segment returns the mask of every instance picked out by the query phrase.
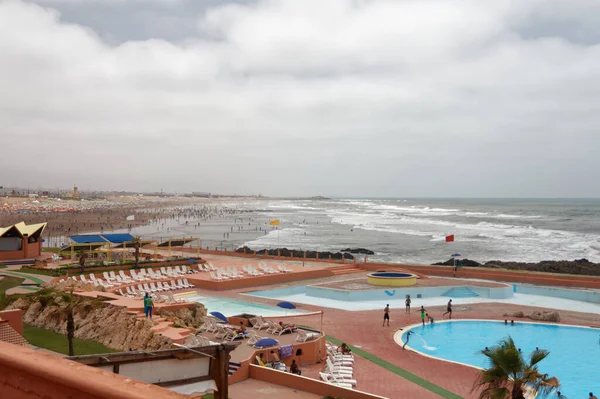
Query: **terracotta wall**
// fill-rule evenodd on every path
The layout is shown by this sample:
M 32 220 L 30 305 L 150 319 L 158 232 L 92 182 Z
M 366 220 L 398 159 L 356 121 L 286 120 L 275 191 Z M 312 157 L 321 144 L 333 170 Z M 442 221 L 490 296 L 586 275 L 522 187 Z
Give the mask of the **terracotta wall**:
M 19 251 L 0 251 L 0 262 L 3 260 L 15 260 L 24 259 L 25 257 L 25 253 L 24 249 Z
M 250 378 L 288 387 L 322 396 L 327 396 L 336 397 L 347 399 L 385 399 L 382 397 L 356 390 L 352 390 L 343 388 L 312 379 L 289 373 L 283 372 L 268 368 L 254 365 L 250 365 Z
M 457 277 L 473 278 L 500 281 L 544 285 L 570 287 L 600 288 L 600 278 L 591 276 L 576 276 L 560 274 L 540 273 L 527 272 L 504 270 L 495 270 L 467 267 L 463 267 L 458 270 Z M 398 265 L 398 267 L 416 273 L 421 273 L 427 275 L 451 277 L 454 269 L 450 266 L 427 266 L 405 265 Z M 384 267 L 382 263 L 378 265 L 368 265 L 371 267 Z
M 324 336 L 320 337 L 320 338 L 302 343 L 294 342 L 294 354 L 291 356 L 280 360 L 289 368 L 293 359 L 300 365 L 305 364 L 312 364 L 316 363 L 324 358 L 326 354 L 325 344 L 326 340 Z M 250 365 L 256 363 L 255 357 L 262 353 L 266 361 L 271 359 L 270 351 L 274 348 L 268 348 L 266 349 L 253 351 L 249 357 L 240 363 L 241 366 L 234 375 L 229 377 L 229 383 L 232 384 L 248 378 L 250 370 Z M 300 347 L 302 350 L 302 356 L 296 356 L 295 353 Z
M 208 280 L 197 278 L 193 275 L 187 276 L 188 280 L 198 288 L 213 290 L 229 290 L 253 287 L 283 283 L 300 280 L 328 277 L 332 275 L 331 269 L 313 269 L 299 272 L 274 274 L 261 276 L 249 277 L 242 279 L 219 281 Z
M 8 323 L 18 334 L 23 335 L 22 311 L 19 309 L 14 310 L 0 311 L 0 320 L 6 320 Z
M 5 260 L 12 260 L 29 259 L 34 258 L 40 256 L 41 252 L 42 245 L 41 241 L 33 243 L 28 243 L 27 237 L 22 240 L 22 249 L 18 251 L 0 251 L 0 261 Z
M 113 373 L 96 368 L 90 367 L 49 354 L 16 345 L 0 342 L 0 397 L 14 399 L 62 399 L 66 398 L 89 399 L 103 399 L 107 398 L 116 399 L 180 399 L 188 397 L 157 386 L 128 379 Z

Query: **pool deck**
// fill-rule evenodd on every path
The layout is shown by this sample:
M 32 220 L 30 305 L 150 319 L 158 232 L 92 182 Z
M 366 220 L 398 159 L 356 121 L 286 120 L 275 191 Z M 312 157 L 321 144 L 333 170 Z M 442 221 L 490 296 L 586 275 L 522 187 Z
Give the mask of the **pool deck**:
M 398 397 L 421 398 L 440 398 L 438 394 L 397 374 L 394 370 L 400 368 L 463 398 L 476 398 L 477 394 L 470 390 L 478 374 L 477 369 L 426 357 L 414 352 L 402 350 L 394 340 L 394 333 L 400 328 L 420 322 L 420 317 L 415 308 L 418 304 L 415 300 L 412 313 L 407 315 L 404 308 L 392 308 L 390 327 L 382 327 L 382 310 L 348 311 L 301 304 L 297 308 L 307 311 L 317 311 L 324 310 L 323 330 L 327 335 L 361 349 L 380 359 L 387 367 L 375 364 L 356 355 L 354 377 L 358 382 L 358 389 L 393 399 Z M 526 314 L 536 311 L 548 311 L 548 308 L 535 307 L 504 303 L 461 303 L 461 298 L 454 299 L 454 319 L 482 319 L 503 320 L 507 318 L 503 314 L 522 311 Z M 600 314 L 559 310 L 562 323 L 600 328 Z M 274 306 L 279 300 L 245 296 L 246 289 L 221 292 L 206 292 L 207 295 L 266 304 Z M 322 364 L 303 366 L 303 375 L 318 379 L 318 372 L 324 368 Z M 312 316 L 293 318 L 294 323 L 318 328 L 319 320 Z M 445 310 L 445 306 L 428 306 L 427 311 L 439 320 Z M 352 284 L 355 277 L 331 284 Z M 532 320 L 514 318 L 515 322 Z M 263 288 L 278 288 L 271 286 Z M 497 283 L 489 282 L 493 286 Z M 302 284 L 307 282 L 296 282 Z
M 401 288 L 429 287 L 450 286 L 463 286 L 467 285 L 472 286 L 490 288 L 498 288 L 507 286 L 505 284 L 487 281 L 475 280 L 468 280 L 468 283 L 463 280 L 457 280 L 452 278 L 434 277 L 418 279 L 415 285 Z M 368 273 L 364 273 L 364 275 L 356 275 L 357 278 L 341 281 L 318 284 L 314 284 L 317 286 L 327 288 L 347 290 L 374 290 L 384 288 L 387 286 L 375 286 L 367 283 L 365 279 Z M 391 289 L 397 289 L 400 287 L 394 287 L 390 286 Z
M 391 308 L 390 327 L 381 327 L 384 302 L 379 310 L 361 310 L 351 311 L 312 305 L 298 304 L 298 309 L 306 311 L 324 311 L 323 330 L 327 335 L 366 352 L 369 359 L 357 355 L 353 377 L 358 381 L 358 389 L 393 399 L 402 397 L 411 398 L 476 398 L 477 394 L 471 389 L 478 374 L 476 369 L 423 356 L 411 351 L 404 351 L 394 340 L 394 334 L 398 329 L 420 322 L 417 300 L 413 300 L 413 314 L 406 314 L 404 308 Z M 330 288 L 359 290 L 374 289 L 365 283 L 368 271 L 361 268 L 362 264 L 290 261 L 201 254 L 203 258 L 219 267 L 235 266 L 241 271 L 241 266 L 252 265 L 256 267 L 262 262 L 272 265 L 284 264 L 292 269 L 293 273 L 244 278 L 230 283 L 212 281 L 207 272 L 189 277 L 190 282 L 205 286 L 195 289 L 199 294 L 275 306 L 280 300 L 243 295 L 250 291 L 278 288 L 287 286 L 316 284 Z M 583 276 L 567 276 L 464 268 L 459 271 L 459 277 L 539 284 L 551 284 L 564 287 L 600 288 L 600 279 Z M 482 319 L 503 320 L 507 318 L 504 314 L 521 311 L 528 315 L 533 311 L 547 311 L 548 308 L 494 302 L 478 303 L 455 297 L 453 319 Z M 425 286 L 440 284 L 451 286 L 465 285 L 465 281 L 451 279 L 451 268 L 422 266 L 416 267 L 399 265 L 385 267 L 409 270 L 427 275 L 429 271 L 440 278 L 425 278 L 418 280 L 418 284 Z M 600 328 L 600 313 L 587 313 L 568 310 L 559 310 L 562 323 Z M 320 320 L 314 316 L 300 316 L 293 319 L 292 323 L 319 328 Z M 318 373 L 323 365 L 302 365 L 303 375 L 318 379 Z M 468 284 L 486 287 L 496 287 L 504 284 L 493 281 L 469 280 Z M 139 308 L 139 302 L 124 298 L 114 298 L 122 307 Z M 446 306 L 427 306 L 427 311 L 440 320 Z M 239 350 L 240 358 L 251 352 L 250 347 Z M 418 378 L 412 380 L 405 378 L 408 371 Z M 435 386 L 445 389 L 450 393 L 436 391 Z M 288 341 L 291 337 L 282 339 L 282 344 Z M 252 390 L 244 390 L 249 396 Z

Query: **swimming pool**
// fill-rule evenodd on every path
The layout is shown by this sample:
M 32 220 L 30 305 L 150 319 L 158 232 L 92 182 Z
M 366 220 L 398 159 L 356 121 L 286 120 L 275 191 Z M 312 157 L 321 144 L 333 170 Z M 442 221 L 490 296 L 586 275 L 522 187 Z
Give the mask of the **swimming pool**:
M 411 330 L 418 334 L 411 336 L 407 347 L 427 355 L 446 360 L 458 362 L 478 367 L 486 367 L 486 357 L 478 352 L 487 347 L 491 347 L 510 335 L 526 357 L 537 347 L 548 350 L 551 354 L 540 363 L 540 371 L 557 377 L 561 384 L 561 393 L 569 398 L 586 398 L 589 392 L 600 393 L 600 329 L 580 327 L 518 322 L 514 325 L 505 325 L 504 322 L 471 320 L 461 320 L 449 322 L 440 322 L 432 325 L 418 326 L 396 334 L 396 342 L 401 345 L 406 339 L 407 331 Z
M 307 313 L 296 309 L 291 310 L 260 304 L 226 299 L 200 295 L 195 295 L 193 296 L 186 297 L 186 300 L 201 303 L 207 308 L 207 312 L 212 312 L 217 311 L 222 313 L 228 317 L 245 313 L 264 316 L 280 316 Z

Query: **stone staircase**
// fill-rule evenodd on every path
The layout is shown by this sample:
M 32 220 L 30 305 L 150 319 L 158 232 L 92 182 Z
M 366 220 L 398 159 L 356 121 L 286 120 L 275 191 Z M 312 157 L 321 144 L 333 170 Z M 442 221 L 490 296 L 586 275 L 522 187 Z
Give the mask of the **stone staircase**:
M 173 327 L 173 322 L 170 321 L 162 317 L 158 316 L 153 318 L 154 326 L 150 328 L 154 333 L 159 334 L 166 337 L 170 339 L 175 343 L 180 344 L 184 344 L 185 339 L 193 332 L 190 329 L 177 327 Z M 128 312 L 128 314 L 136 314 L 137 319 L 141 320 L 145 319 L 145 315 L 135 312 Z
M 479 295 L 467 287 L 454 287 L 441 294 L 441 296 L 447 297 L 458 298 L 479 297 Z
M 349 265 L 345 266 L 332 267 L 329 270 L 333 276 L 358 273 L 365 271 L 356 266 L 357 265 Z
M 228 374 L 229 376 L 233 376 L 241 366 L 241 364 L 236 362 L 229 361 L 229 370 Z

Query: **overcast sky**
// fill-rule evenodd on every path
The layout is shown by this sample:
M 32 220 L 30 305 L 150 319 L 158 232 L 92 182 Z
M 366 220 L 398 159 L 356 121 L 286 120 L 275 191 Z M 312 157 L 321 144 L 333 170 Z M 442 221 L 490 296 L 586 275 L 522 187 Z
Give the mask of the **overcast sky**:
M 270 1 L 166 0 L 0 0 L 0 186 L 67 187 L 77 184 L 82 189 L 205 191 L 220 193 L 260 193 L 264 195 L 530 197 L 600 197 L 600 0 L 461 1 L 435 0 L 274 0 Z

